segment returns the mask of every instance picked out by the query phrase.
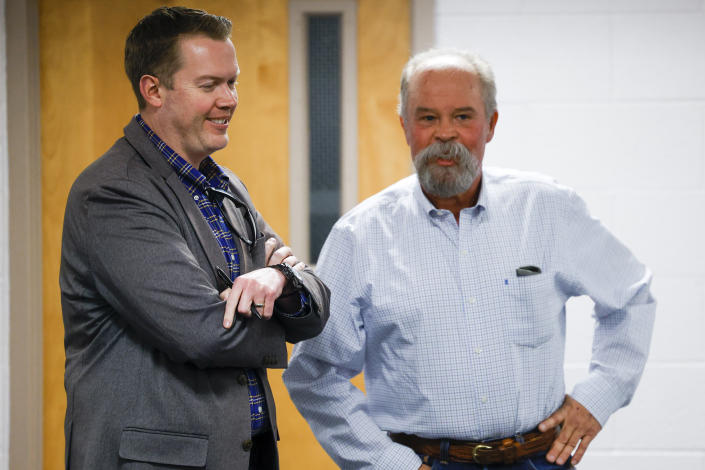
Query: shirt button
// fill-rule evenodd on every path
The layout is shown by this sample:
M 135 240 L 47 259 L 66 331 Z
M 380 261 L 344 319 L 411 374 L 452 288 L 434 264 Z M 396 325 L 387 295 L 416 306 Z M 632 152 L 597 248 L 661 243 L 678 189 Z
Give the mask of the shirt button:
M 249 451 L 252 449 L 253 443 L 251 439 L 248 439 L 242 442 L 242 449 L 247 452 L 248 451 Z
M 481 354 L 483 350 L 481 349 L 483 348 L 476 348 L 475 351 L 477 354 Z
M 467 249 L 463 249 L 462 251 L 461 249 L 461 253 L 462 255 L 466 255 L 468 254 L 468 250 Z
M 483 403 L 487 403 L 488 399 L 486 396 L 485 396 L 481 397 L 482 404 Z
M 193 199 L 197 201 L 199 200 L 199 196 L 198 195 L 194 195 Z
M 468 303 L 471 304 L 475 304 L 477 300 L 475 297 L 469 297 L 468 299 Z
M 235 261 L 233 260 L 235 260 L 235 255 L 233 254 L 231 254 L 231 260 Z

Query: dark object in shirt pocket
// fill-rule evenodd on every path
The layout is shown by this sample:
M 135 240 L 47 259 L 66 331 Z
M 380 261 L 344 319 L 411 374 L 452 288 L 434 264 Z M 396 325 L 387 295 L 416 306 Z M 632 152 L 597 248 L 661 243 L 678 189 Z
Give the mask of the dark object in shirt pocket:
M 527 266 L 523 266 L 516 269 L 516 276 L 519 277 L 530 276 L 534 275 L 539 274 L 542 272 L 540 268 L 536 266 L 528 265 Z

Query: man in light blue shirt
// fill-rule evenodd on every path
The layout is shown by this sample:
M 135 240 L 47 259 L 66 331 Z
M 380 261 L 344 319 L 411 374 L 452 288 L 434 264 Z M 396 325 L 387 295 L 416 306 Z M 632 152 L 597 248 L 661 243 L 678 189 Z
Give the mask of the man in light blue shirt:
M 598 221 L 591 218 L 583 201 L 570 189 L 540 175 L 483 167 L 484 146 L 492 139 L 498 117 L 493 74 L 488 65 L 474 54 L 444 49 L 413 56 L 402 72 L 400 118 L 417 172 L 359 204 L 336 223 L 323 248 L 316 271 L 332 291 L 330 320 L 321 335 L 296 346 L 284 379 L 292 398 L 327 452 L 344 469 L 542 469 L 569 468 L 580 461 L 586 449 L 612 413 L 629 402 L 641 376 L 648 353 L 656 305 L 649 288 L 652 274 Z M 567 299 L 586 294 L 595 302 L 596 326 L 589 374 L 566 396 L 563 374 Z M 349 379 L 364 370 L 366 395 L 351 384 Z

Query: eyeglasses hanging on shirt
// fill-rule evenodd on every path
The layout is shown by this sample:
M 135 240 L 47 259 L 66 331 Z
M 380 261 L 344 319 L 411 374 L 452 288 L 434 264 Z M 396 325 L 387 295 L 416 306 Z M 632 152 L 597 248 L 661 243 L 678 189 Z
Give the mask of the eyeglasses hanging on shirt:
M 219 207 L 224 219 L 232 232 L 236 234 L 240 239 L 244 243 L 248 246 L 251 252 L 258 240 L 264 237 L 264 234 L 258 231 L 255 220 L 248 206 L 236 196 L 229 191 L 217 188 L 211 186 L 206 189 L 206 194 L 209 200 Z M 237 217 L 238 214 L 243 220 L 245 224 L 237 224 L 232 219 Z M 247 233 L 241 234 L 243 225 L 246 229 Z M 230 202 L 232 207 L 226 206 L 226 202 Z

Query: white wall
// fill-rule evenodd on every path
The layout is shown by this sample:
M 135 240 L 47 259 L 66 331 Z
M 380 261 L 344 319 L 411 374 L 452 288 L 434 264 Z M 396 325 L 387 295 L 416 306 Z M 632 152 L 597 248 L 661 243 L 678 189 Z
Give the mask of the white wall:
M 488 145 L 485 157 L 486 164 L 541 171 L 578 190 L 595 214 L 654 271 L 653 290 L 659 304 L 650 361 L 632 405 L 616 413 L 595 441 L 579 470 L 686 468 L 690 470 L 705 470 L 705 315 L 705 3 L 701 0 L 478 0 L 436 0 L 435 20 L 436 45 L 468 48 L 477 51 L 493 65 L 497 78 L 500 117 L 494 141 Z M 566 370 L 569 390 L 585 371 L 589 360 L 592 325 L 590 301 L 579 299 L 570 303 Z
M 7 139 L 7 97 L 6 74 L 6 49 L 5 24 L 5 0 L 0 0 L 0 145 L 0 469 L 7 469 L 9 465 L 9 424 L 10 420 L 9 393 L 9 238 L 8 215 L 9 209 L 7 185 L 8 162 Z

